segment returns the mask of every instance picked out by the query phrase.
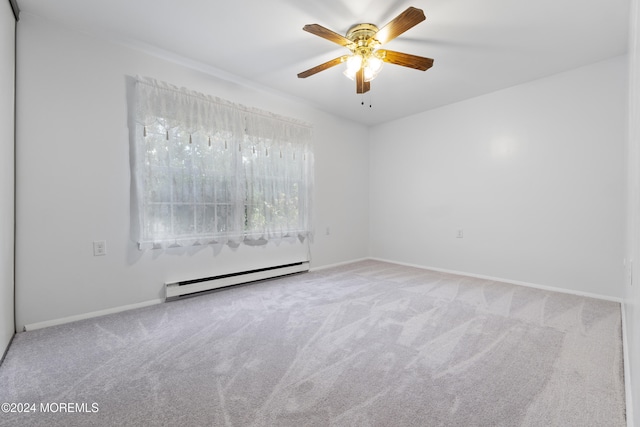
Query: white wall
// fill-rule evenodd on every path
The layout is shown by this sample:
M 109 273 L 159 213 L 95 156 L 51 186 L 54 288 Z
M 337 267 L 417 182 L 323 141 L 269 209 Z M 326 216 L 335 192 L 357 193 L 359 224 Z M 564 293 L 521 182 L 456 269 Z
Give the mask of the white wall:
M 627 263 L 627 272 L 624 298 L 627 346 L 629 366 L 624 367 L 630 378 L 630 385 L 628 385 L 633 403 L 627 407 L 627 417 L 634 423 L 629 425 L 640 426 L 640 5 L 638 0 L 632 0 L 630 18 L 630 45 L 629 53 L 630 61 L 629 117 L 629 135 L 627 153 L 627 170 L 628 174 L 627 201 L 626 259 L 632 262 Z
M 8 0 L 0 1 L 0 201 L 0 266 L 0 359 L 15 332 L 14 315 L 14 148 L 14 80 L 15 58 L 15 19 Z
M 16 302 L 17 327 L 162 298 L 163 282 L 232 271 L 247 263 L 254 266 L 285 258 L 306 256 L 306 246 L 285 244 L 258 248 L 208 248 L 139 252 L 130 237 L 129 170 L 126 88 L 126 76 L 145 75 L 237 102 L 312 122 L 315 130 L 316 163 L 315 240 L 311 246 L 312 266 L 317 267 L 368 256 L 615 297 L 623 294 L 624 151 L 625 125 L 626 58 L 621 57 L 368 129 L 282 97 L 235 83 L 123 45 L 94 38 L 24 13 L 18 29 L 18 94 Z M 93 257 L 91 241 L 107 239 L 107 257 Z M 464 239 L 455 238 L 456 229 L 464 228 Z
M 622 296 L 624 244 L 624 151 L 626 131 L 627 56 L 616 58 L 371 128 L 370 167 L 370 253 L 373 257 L 426 266 L 618 298 Z M 463 228 L 464 238 L 456 238 L 456 230 Z
M 254 248 L 242 246 L 237 250 L 216 247 L 139 251 L 130 237 L 130 183 L 127 117 L 126 76 L 144 75 L 242 104 L 307 121 L 314 125 L 316 170 L 315 219 L 317 234 L 311 246 L 312 268 L 366 257 L 368 248 L 368 162 L 365 127 L 352 124 L 289 99 L 218 78 L 204 72 L 113 42 L 96 39 L 34 16 L 22 14 L 18 32 L 17 180 L 16 323 L 20 331 L 23 326 L 162 298 L 164 282 L 212 275 L 306 257 L 307 245 L 285 243 Z M 107 257 L 94 257 L 92 251 L 93 240 L 107 240 Z M 323 234 L 327 226 L 332 227 L 330 236 Z

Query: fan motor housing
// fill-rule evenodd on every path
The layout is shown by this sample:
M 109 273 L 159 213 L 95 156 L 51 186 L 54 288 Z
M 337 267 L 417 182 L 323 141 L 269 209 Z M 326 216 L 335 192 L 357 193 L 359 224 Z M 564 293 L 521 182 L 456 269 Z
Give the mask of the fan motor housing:
M 378 31 L 378 27 L 376 25 L 368 23 L 361 23 L 353 26 L 348 30 L 346 34 L 346 38 L 358 45 L 362 45 L 366 43 L 369 39 L 373 38 Z

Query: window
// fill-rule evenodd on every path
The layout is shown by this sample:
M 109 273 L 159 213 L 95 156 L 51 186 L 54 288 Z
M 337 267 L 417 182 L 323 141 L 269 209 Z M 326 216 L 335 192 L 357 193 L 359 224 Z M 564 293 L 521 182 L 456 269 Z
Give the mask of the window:
M 141 249 L 161 247 L 293 238 L 304 239 L 310 235 L 313 153 L 311 147 L 311 129 L 308 125 L 266 112 L 235 105 L 225 101 L 146 79 L 136 79 L 136 126 L 134 142 L 134 175 L 138 230 L 138 244 Z

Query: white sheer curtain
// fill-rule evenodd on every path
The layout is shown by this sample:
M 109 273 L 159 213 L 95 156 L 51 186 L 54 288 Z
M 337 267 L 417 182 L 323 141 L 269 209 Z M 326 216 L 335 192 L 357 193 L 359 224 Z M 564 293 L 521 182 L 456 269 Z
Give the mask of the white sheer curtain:
M 304 239 L 311 235 L 311 199 L 313 187 L 313 152 L 311 140 L 311 126 L 305 123 L 149 79 L 137 77 L 135 84 L 135 117 L 136 125 L 133 149 L 134 204 L 137 209 L 137 238 L 140 249 L 219 243 L 235 243 L 293 238 Z

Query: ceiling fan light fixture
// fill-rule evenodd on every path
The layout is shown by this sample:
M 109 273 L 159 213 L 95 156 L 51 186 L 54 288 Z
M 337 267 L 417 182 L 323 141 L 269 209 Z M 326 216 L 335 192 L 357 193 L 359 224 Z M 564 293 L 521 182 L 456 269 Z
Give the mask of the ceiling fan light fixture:
M 371 69 L 372 71 L 373 72 L 377 74 L 382 68 L 383 65 L 383 61 L 379 58 L 375 56 L 372 56 L 368 58 L 367 63 L 367 67 Z
M 358 71 L 362 68 L 364 72 L 364 80 L 368 82 L 374 79 L 378 74 L 382 68 L 383 62 L 381 59 L 373 55 L 368 55 L 366 58 L 361 52 L 356 52 L 346 60 L 346 67 L 343 74 L 350 79 L 354 81 Z
M 365 82 L 369 82 L 373 80 L 377 75 L 370 67 L 365 67 L 364 70 L 364 80 Z
M 355 76 L 358 70 L 359 71 L 363 64 L 363 59 L 361 55 L 357 54 L 353 54 L 347 59 L 346 64 L 346 72 L 350 75 Z
M 346 63 L 346 67 L 343 73 L 346 77 L 352 80 L 355 80 L 356 74 L 362 67 L 363 60 L 361 56 L 355 53 L 347 58 Z
M 345 69 L 343 72 L 344 75 L 351 80 L 355 80 L 356 72 L 356 71 L 351 72 L 349 69 Z
M 426 19 L 423 11 L 414 7 L 410 7 L 380 29 L 373 24 L 363 23 L 352 26 L 343 36 L 318 24 L 309 24 L 304 26 L 303 30 L 345 47 L 352 53 L 338 57 L 298 74 L 298 78 L 305 78 L 344 62 L 346 62 L 346 67 L 343 73 L 350 79 L 356 81 L 356 93 L 361 94 L 370 90 L 369 82 L 377 76 L 385 62 L 424 71 L 433 66 L 433 59 L 379 48 Z
M 374 75 L 370 68 L 365 68 L 364 71 L 364 80 L 365 82 L 369 82 L 373 80 L 376 76 L 377 75 Z

